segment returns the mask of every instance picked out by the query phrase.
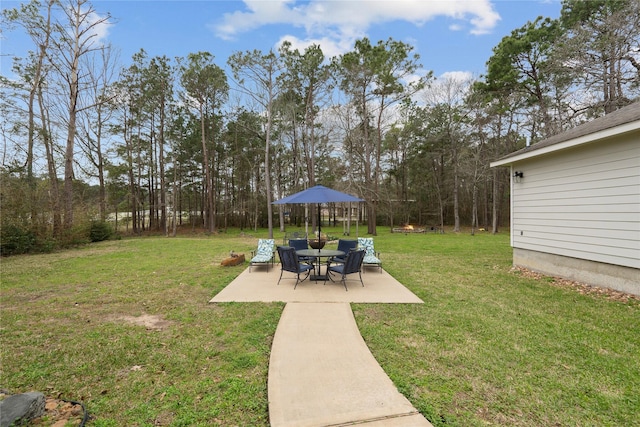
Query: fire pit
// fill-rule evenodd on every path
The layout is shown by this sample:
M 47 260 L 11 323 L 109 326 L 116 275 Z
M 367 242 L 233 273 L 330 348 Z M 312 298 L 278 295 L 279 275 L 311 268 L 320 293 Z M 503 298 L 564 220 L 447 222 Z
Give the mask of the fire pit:
M 412 225 L 408 224 L 401 227 L 393 228 L 393 232 L 396 233 L 425 233 L 425 229 L 423 228 L 417 228 Z
M 317 239 L 310 239 L 308 242 L 310 247 L 314 249 L 321 249 L 325 246 L 326 242 L 326 240 L 322 239 L 321 240 Z

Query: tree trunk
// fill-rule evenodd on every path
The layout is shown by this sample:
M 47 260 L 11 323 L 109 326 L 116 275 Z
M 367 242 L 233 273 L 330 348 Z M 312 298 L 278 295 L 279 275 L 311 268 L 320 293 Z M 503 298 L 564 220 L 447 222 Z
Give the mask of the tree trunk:
M 172 206 L 172 229 L 171 236 L 176 238 L 177 232 L 177 212 L 179 211 L 178 206 L 178 194 L 179 190 L 178 179 L 178 164 L 175 157 L 175 153 L 174 151 L 173 165 L 174 163 L 173 183 Z
M 271 185 L 271 181 L 270 177 L 271 173 L 270 168 L 270 152 L 272 120 L 273 96 L 273 88 L 272 83 L 269 86 L 267 114 L 267 120 L 265 140 L 265 154 L 264 158 L 265 170 L 265 175 L 264 179 L 266 191 L 268 230 L 268 236 L 271 240 L 273 237 L 273 219 L 272 217 L 273 207 L 271 203 L 272 199 Z
M 102 109 L 98 108 L 96 139 L 96 144 L 97 166 L 99 185 L 99 213 L 101 221 L 105 221 L 107 214 L 107 200 L 105 179 L 104 172 L 104 161 L 101 146 L 102 130 L 103 128 Z
M 453 159 L 454 163 L 454 185 L 453 192 L 454 214 L 454 232 L 460 232 L 460 226 L 459 205 L 459 193 L 458 188 L 459 184 L 458 183 L 459 178 L 458 176 L 457 157 L 455 154 Z
M 208 150 L 206 143 L 205 122 L 205 118 L 203 109 L 203 105 L 201 102 L 200 107 L 201 140 L 203 153 L 203 166 L 205 173 L 205 183 L 204 188 L 207 205 L 205 213 L 207 228 L 208 232 L 214 232 L 215 223 L 214 222 L 214 211 L 213 206 L 214 202 L 213 195 L 213 189 Z
M 166 195 L 165 169 L 164 158 L 164 138 L 165 116 L 165 111 L 164 98 L 160 107 L 160 134 L 158 140 L 159 153 L 158 154 L 160 185 L 160 227 L 165 235 L 168 233 L 167 218 Z
M 498 217 L 500 200 L 499 196 L 500 190 L 499 178 L 496 170 L 494 168 L 493 175 L 493 204 L 492 233 L 494 234 L 498 233 Z
M 477 186 L 476 182 L 477 177 L 474 177 L 474 180 L 472 188 L 472 210 L 471 214 L 472 218 L 471 219 L 472 234 L 474 236 L 476 228 L 478 228 L 478 219 L 477 196 Z
M 70 89 L 68 111 L 69 116 L 65 155 L 64 182 L 64 229 L 69 231 L 73 225 L 74 220 L 73 215 L 73 184 L 74 174 L 73 170 L 74 154 L 74 147 L 76 127 L 78 89 L 78 58 L 76 57 L 71 68 L 70 81 Z M 73 54 L 78 56 L 78 50 Z M 77 40 L 76 47 L 78 49 Z
M 52 233 L 54 238 L 60 238 L 62 230 L 62 222 L 60 204 L 60 200 L 59 183 L 57 175 L 57 170 L 54 157 L 54 148 L 49 127 L 50 121 L 48 117 L 48 110 L 45 109 L 41 85 L 38 89 L 38 98 L 41 120 L 41 134 L 45 148 L 47 163 L 47 168 L 50 184 L 49 198 L 52 214 Z

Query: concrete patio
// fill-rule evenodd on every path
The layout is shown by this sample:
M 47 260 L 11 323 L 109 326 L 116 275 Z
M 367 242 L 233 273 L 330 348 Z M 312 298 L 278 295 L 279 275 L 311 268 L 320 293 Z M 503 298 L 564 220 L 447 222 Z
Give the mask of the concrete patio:
M 347 285 L 347 292 L 341 282 L 327 282 L 325 286 L 322 281 L 315 282 L 308 279 L 302 282 L 294 289 L 296 281 L 294 273 L 284 272 L 281 282 L 277 285 L 281 267 L 277 264 L 268 268 L 263 265 L 253 267 L 251 271 L 247 268 L 235 279 L 219 293 L 212 298 L 210 302 L 335 302 L 360 303 L 422 303 L 424 302 L 385 271 L 380 272 L 379 268 L 367 268 L 362 275 L 364 287 L 360 283 L 357 274 L 348 276 Z

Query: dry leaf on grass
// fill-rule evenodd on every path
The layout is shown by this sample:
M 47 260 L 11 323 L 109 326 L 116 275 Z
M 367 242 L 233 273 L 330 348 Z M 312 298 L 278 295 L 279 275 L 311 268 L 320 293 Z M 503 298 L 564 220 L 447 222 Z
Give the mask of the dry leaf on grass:
M 640 303 L 640 297 L 618 291 L 612 289 L 594 286 L 579 282 L 557 277 L 549 276 L 530 270 L 520 267 L 514 267 L 511 271 L 517 271 L 521 276 L 538 280 L 547 280 L 552 286 L 568 288 L 571 288 L 584 295 L 599 295 L 611 300 L 627 303 L 633 301 Z

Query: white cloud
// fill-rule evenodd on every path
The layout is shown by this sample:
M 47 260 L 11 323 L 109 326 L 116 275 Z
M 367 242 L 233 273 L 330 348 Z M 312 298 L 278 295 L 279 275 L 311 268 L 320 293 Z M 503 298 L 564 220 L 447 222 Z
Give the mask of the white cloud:
M 102 16 L 95 12 L 91 12 L 87 17 L 88 25 L 93 26 L 92 31 L 94 34 L 98 43 L 103 43 L 107 40 L 112 24 L 106 15 Z
M 222 39 L 232 39 L 237 35 L 267 25 L 282 24 L 305 28 L 307 40 L 295 39 L 301 45 L 305 43 L 310 44 L 321 40 L 323 49 L 330 44 L 339 51 L 345 46 L 351 47 L 355 39 L 362 37 L 372 25 L 388 22 L 403 21 L 419 26 L 432 19 L 441 16 L 456 20 L 452 25 L 452 31 L 468 28 L 471 34 L 483 34 L 489 32 L 501 19 L 489 0 L 432 1 L 418 0 L 375 1 L 369 0 L 347 0 L 339 1 L 313 0 L 306 2 L 294 0 L 244 0 L 245 10 L 225 14 L 220 22 L 212 26 L 212 30 Z
M 475 78 L 472 73 L 467 71 L 453 71 L 449 72 L 445 72 L 437 79 L 444 80 L 451 80 L 461 82 L 467 82 L 471 81 Z
M 224 14 L 222 22 L 211 26 L 216 35 L 224 39 L 233 39 L 235 35 L 249 31 L 264 25 L 279 24 L 290 24 L 296 26 L 303 26 L 302 24 L 305 20 L 305 13 L 295 6 L 295 0 L 272 0 L 268 1 L 254 0 L 244 0 L 243 2 L 248 10 Z
M 107 43 L 108 39 L 113 23 L 109 14 L 101 14 L 92 9 L 87 8 L 85 4 L 80 11 L 80 15 L 82 18 L 81 27 L 83 31 L 86 31 L 85 37 L 91 38 L 91 44 L 95 44 L 102 45 Z M 60 18 L 62 21 L 74 19 L 74 13 L 73 9 L 68 8 Z M 72 29 L 72 25 L 69 23 L 65 30 L 68 32 L 69 37 L 73 38 Z
M 289 35 L 285 35 L 278 41 L 275 47 L 277 49 L 285 41 L 289 41 L 291 44 L 292 50 L 297 49 L 302 53 L 308 47 L 314 44 L 320 46 L 325 57 L 325 61 L 333 57 L 336 57 L 352 49 L 357 37 L 351 38 L 343 38 L 337 39 L 329 37 L 311 38 L 301 39 L 295 36 Z

